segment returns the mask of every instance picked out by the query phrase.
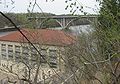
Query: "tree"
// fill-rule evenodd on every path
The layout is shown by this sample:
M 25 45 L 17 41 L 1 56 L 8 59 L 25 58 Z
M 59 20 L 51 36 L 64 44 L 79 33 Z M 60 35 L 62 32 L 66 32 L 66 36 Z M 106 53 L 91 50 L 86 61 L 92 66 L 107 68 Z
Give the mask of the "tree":
M 112 79 L 114 80 L 110 81 L 114 84 L 117 84 L 120 80 L 120 73 L 115 71 L 114 71 L 117 67 L 118 72 L 119 70 L 119 66 L 118 68 L 120 61 L 120 57 L 119 59 L 120 55 L 120 47 L 119 49 L 120 45 L 120 0 L 103 0 L 102 2 L 102 6 L 100 10 L 100 16 L 98 18 L 98 27 L 96 27 L 97 34 L 98 36 L 100 51 L 102 55 L 103 58 L 107 59 L 113 56 L 115 56 L 111 59 L 110 60 L 111 65 L 110 67 L 112 68 L 109 68 L 112 73 L 112 75 L 110 72 L 111 78 Z M 114 64 L 118 64 L 117 66 Z
M 96 80 L 101 84 L 118 84 L 120 81 L 120 57 L 119 59 L 120 53 L 120 28 L 120 1 L 118 0 L 103 0 L 101 3 L 100 15 L 98 16 L 98 20 L 96 23 L 98 24 L 94 24 L 94 31 L 90 34 L 86 36 L 85 34 L 79 36 L 81 37 L 78 37 L 78 43 L 69 47 L 66 52 L 67 59 L 66 66 L 68 68 L 67 71 L 68 74 L 72 73 L 72 74 L 69 79 L 69 80 L 65 81 L 67 82 L 73 79 L 77 82 L 74 83 L 79 83 L 83 79 L 81 78 L 82 76 L 84 80 L 87 80 L 87 83 L 94 83 L 90 81 Z M 82 72 L 80 71 L 83 71 L 83 74 L 81 75 Z M 83 65 L 84 69 L 82 67 Z M 82 68 L 83 70 L 80 69 Z M 76 72 L 77 71 L 79 72 Z
M 119 30 L 120 26 L 120 1 L 118 0 L 103 0 L 101 9 L 100 11 L 100 15 L 98 19 L 99 23 L 99 27 L 95 30 L 98 30 L 97 33 L 99 32 L 98 38 L 99 37 L 102 43 L 101 44 L 102 50 L 103 50 L 102 52 L 106 51 L 107 53 L 111 53 L 111 55 L 114 53 L 119 51 L 119 49 L 115 47 L 120 43 L 120 28 Z M 104 57 L 107 58 L 108 58 L 108 56 Z M 114 45 L 113 43 L 114 41 Z

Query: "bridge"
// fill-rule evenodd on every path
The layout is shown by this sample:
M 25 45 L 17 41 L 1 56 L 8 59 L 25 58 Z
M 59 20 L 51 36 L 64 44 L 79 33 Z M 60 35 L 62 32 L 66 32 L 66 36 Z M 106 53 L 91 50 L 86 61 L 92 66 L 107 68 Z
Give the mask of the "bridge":
M 36 22 L 37 26 L 37 28 L 41 28 L 41 26 L 44 22 L 45 21 L 52 19 L 53 19 L 63 28 L 69 28 L 70 24 L 71 23 L 77 20 L 83 20 L 85 23 L 85 20 L 89 22 L 90 25 L 90 22 L 96 21 L 98 16 L 99 15 L 81 15 L 79 16 L 75 15 L 77 16 L 67 15 L 57 15 L 55 16 L 41 17 L 28 17 L 28 20 L 33 20 L 33 18 Z
M 58 16 L 54 16 L 42 17 L 28 17 L 28 20 L 33 20 L 33 18 L 36 22 L 37 28 L 40 28 L 41 26 L 44 22 L 45 21 L 52 19 L 53 19 L 63 28 L 69 28 L 70 24 L 71 23 L 79 19 L 80 21 L 80 19 L 84 21 L 85 24 L 85 20 L 89 21 L 89 23 L 95 21 L 97 17 L 97 15 L 86 15 L 76 16 L 68 15 L 70 16 L 66 15 L 56 15 Z
M 40 27 L 44 21 L 48 20 L 53 19 L 63 28 L 61 29 L 68 28 L 72 25 L 69 24 L 77 20 L 84 20 L 82 21 L 87 20 L 89 23 L 90 25 L 90 22 L 96 21 L 98 16 L 99 15 L 89 15 L 85 16 L 83 15 L 79 16 L 75 16 L 69 15 L 70 16 L 66 15 L 59 15 L 55 16 L 43 17 L 28 17 L 28 20 L 32 20 L 35 19 L 36 21 L 36 23 L 38 26 L 39 29 Z M 3 28 L 0 28 L 1 33 L 2 32 L 7 31 L 13 31 L 17 29 L 15 28 L 13 26 L 11 27 L 7 27 L 7 26 Z M 17 27 L 21 28 L 22 27 L 25 25 L 18 25 Z

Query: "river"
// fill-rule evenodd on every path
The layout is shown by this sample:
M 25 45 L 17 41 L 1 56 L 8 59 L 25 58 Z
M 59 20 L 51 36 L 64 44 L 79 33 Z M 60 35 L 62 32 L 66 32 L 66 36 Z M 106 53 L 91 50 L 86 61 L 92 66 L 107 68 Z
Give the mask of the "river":
M 89 25 L 81 25 L 77 26 L 71 26 L 69 27 L 70 31 L 74 34 L 80 34 L 81 32 L 86 33 L 87 33 L 93 30 L 93 26 Z M 61 27 L 54 27 L 56 28 L 51 28 L 54 29 L 61 30 L 63 28 Z
M 0 30 L 0 37 L 3 36 L 4 36 L 13 32 L 16 32 L 14 31 L 10 31 L 4 32 L 6 31 L 2 32 Z
M 69 28 L 72 33 L 75 34 L 80 34 L 82 32 L 87 33 L 92 30 L 93 30 L 93 27 L 90 25 L 80 25 L 78 26 L 70 26 L 70 28 Z M 16 31 L 8 31 L 4 32 L 6 31 L 2 32 L 0 30 L 0 37 L 6 35 L 10 33 L 14 32 Z M 59 27 L 54 27 L 56 28 L 52 28 L 50 29 L 55 29 L 60 30 L 63 28 Z

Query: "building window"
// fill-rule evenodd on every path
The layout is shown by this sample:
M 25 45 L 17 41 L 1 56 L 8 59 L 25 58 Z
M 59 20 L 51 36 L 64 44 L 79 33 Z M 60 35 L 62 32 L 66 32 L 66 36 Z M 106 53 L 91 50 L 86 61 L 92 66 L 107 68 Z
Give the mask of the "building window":
M 7 59 L 7 57 L 6 53 L 2 53 L 2 59 Z
M 55 50 L 49 50 L 49 59 L 50 67 L 53 68 L 57 68 L 57 51 Z
M 37 55 L 37 51 L 33 48 L 31 48 L 31 55 L 37 56 L 35 55 Z
M 8 45 L 8 57 L 9 59 L 13 59 L 13 45 Z
M 24 61 L 28 61 L 29 55 L 29 51 L 28 47 L 24 46 L 23 48 L 22 46 L 22 60 Z
M 20 46 L 15 45 L 15 51 L 20 51 Z
M 29 58 L 29 54 L 27 53 L 23 53 L 22 55 L 22 59 L 27 61 Z
M 13 50 L 13 45 L 8 45 L 8 49 L 11 50 Z
M 1 49 L 2 52 L 6 53 L 6 49 Z
M 13 59 L 13 54 L 8 54 L 8 58 L 11 59 Z
M 13 51 L 9 51 L 8 49 L 8 57 L 9 59 L 13 59 Z
M 26 46 L 22 47 L 22 53 L 28 53 L 29 51 L 28 47 L 24 47 Z
M 21 59 L 21 52 L 19 51 L 15 51 L 15 61 L 19 62 Z
M 45 49 L 41 49 L 40 54 L 41 52 L 42 57 L 41 58 L 41 63 L 46 63 L 47 57 L 47 50 Z
M 6 48 L 6 44 L 1 44 L 1 51 L 2 59 L 7 59 Z
M 4 49 L 6 49 L 6 44 L 1 44 L 1 48 Z
M 15 45 L 15 61 L 18 62 L 21 60 L 21 48 L 20 50 L 21 46 L 19 46 Z
M 35 62 L 37 60 L 38 54 L 36 50 L 34 49 L 36 48 L 31 47 L 31 61 Z

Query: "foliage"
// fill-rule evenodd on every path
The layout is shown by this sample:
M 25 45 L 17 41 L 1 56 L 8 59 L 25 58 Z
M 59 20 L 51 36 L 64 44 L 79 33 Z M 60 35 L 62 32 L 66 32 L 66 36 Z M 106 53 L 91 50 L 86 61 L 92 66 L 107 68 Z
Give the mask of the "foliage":
M 79 11 L 84 14 L 86 15 L 87 14 L 84 10 L 83 12 L 83 5 L 80 4 L 82 3 L 80 3 L 76 0 L 65 0 L 66 5 L 67 4 L 65 8 L 65 10 L 70 9 L 70 14 L 71 12 L 73 16 L 77 11 Z
M 73 83 L 77 84 L 81 83 L 82 84 L 86 83 L 87 84 L 119 84 L 120 80 L 120 57 L 119 59 L 120 51 L 120 11 L 120 1 L 118 0 L 103 0 L 101 3 L 101 7 L 100 14 L 98 18 L 98 20 L 95 25 L 95 31 L 94 31 L 88 35 L 82 34 L 79 36 L 78 41 L 79 42 L 74 45 L 70 46 L 65 50 L 67 50 L 65 54 L 66 54 L 67 58 L 66 64 L 66 72 L 67 74 L 71 74 L 71 72 L 74 76 L 73 78 L 69 78 L 69 81 L 73 80 L 77 81 Z M 66 82 L 67 84 L 68 82 L 68 81 Z M 102 0 L 98 0 L 100 1 Z M 73 84 L 72 82 L 71 84 Z M 83 80 L 85 81 L 82 81 Z M 98 82 L 95 82 L 96 81 Z
M 98 19 L 99 23 L 99 27 L 97 28 L 96 28 L 98 35 L 98 36 L 101 41 L 100 45 L 102 48 L 102 52 L 111 53 L 111 55 L 114 53 L 119 51 L 119 48 L 116 47 L 120 44 L 120 1 L 118 0 L 103 0 L 102 5 L 100 12 L 100 15 Z M 108 57 L 107 55 L 106 59 Z
M 101 56 L 105 59 L 107 59 L 112 57 L 114 58 L 110 59 L 110 64 L 111 62 L 110 68 L 109 66 L 105 68 L 108 69 L 109 75 L 110 75 L 110 79 L 109 82 L 110 80 L 112 84 L 118 84 L 119 80 L 120 82 L 120 76 L 119 78 L 120 73 L 118 72 L 114 72 L 116 65 L 117 63 L 118 65 L 119 66 L 120 59 L 119 57 L 120 53 L 119 55 L 120 51 L 120 0 L 103 0 L 101 4 L 102 4 L 101 11 L 100 9 L 100 14 L 98 18 L 98 23 L 96 29 L 96 33 L 98 37 L 99 47 L 101 54 Z M 114 74 L 109 73 L 111 72 Z M 119 71 L 119 67 L 118 68 Z

